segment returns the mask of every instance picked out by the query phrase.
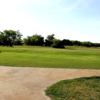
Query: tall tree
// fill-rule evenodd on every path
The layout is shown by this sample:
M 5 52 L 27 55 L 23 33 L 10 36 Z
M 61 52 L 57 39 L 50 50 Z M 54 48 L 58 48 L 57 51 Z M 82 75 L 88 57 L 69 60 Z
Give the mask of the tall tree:
M 45 40 L 45 46 L 51 46 L 53 43 L 54 38 L 55 40 L 54 34 L 51 34 L 50 36 L 49 34 Z
M 40 35 L 36 34 L 32 36 L 28 36 L 28 37 L 24 39 L 25 44 L 28 45 L 43 46 L 44 44 L 44 37 L 43 37 Z
M 16 44 L 17 41 L 23 42 L 21 40 L 21 36 L 22 36 L 19 31 L 9 30 L 5 30 L 2 32 L 0 32 L 0 43 L 1 45 L 14 46 L 12 45 Z
M 58 39 L 54 39 L 53 42 L 52 47 L 55 48 L 65 48 L 63 42 L 62 41 Z
M 72 46 L 73 44 L 71 40 L 67 39 L 63 39 L 62 41 L 63 45 L 68 46 Z

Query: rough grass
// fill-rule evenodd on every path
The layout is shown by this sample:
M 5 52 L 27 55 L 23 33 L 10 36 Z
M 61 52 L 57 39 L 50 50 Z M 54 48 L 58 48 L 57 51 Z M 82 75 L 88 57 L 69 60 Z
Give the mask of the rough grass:
M 65 80 L 57 83 L 51 86 L 46 90 L 46 94 L 52 99 L 50 100 L 100 100 L 100 77 L 92 77 L 88 78 L 81 78 L 70 80 Z
M 19 46 L 15 47 L 0 47 L 0 65 L 15 66 L 21 66 L 26 67 L 24 66 L 33 67 L 38 67 L 59 68 L 79 68 L 96 69 L 100 69 L 100 48 L 92 48 L 76 47 L 66 47 L 66 49 L 56 49 L 45 47 L 39 47 L 23 46 Z

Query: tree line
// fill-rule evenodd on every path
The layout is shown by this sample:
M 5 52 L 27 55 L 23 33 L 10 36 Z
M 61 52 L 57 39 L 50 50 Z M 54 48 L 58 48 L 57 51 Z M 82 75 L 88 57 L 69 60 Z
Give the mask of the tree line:
M 96 43 L 88 42 L 89 41 L 85 42 L 82 42 L 77 40 L 73 40 L 65 39 L 61 40 L 54 37 L 56 36 L 53 34 L 47 36 L 45 40 L 44 37 L 40 35 L 36 34 L 35 34 L 31 36 L 27 36 L 26 38 L 22 39 L 22 35 L 19 31 L 9 30 L 5 30 L 2 32 L 0 32 L 0 45 L 3 46 L 11 46 L 11 47 L 15 45 L 22 45 L 37 46 L 46 46 L 56 48 L 65 48 L 65 46 L 78 46 L 93 47 L 100 47 L 100 43 Z

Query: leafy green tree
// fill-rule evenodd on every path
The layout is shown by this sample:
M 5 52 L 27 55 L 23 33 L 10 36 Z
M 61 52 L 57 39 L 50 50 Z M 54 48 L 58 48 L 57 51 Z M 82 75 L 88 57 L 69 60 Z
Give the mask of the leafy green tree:
M 50 36 L 49 34 L 45 40 L 45 46 L 51 46 L 53 43 L 54 38 L 55 40 L 54 34 L 51 34 Z
M 73 45 L 72 41 L 67 39 L 63 39 L 62 41 L 63 45 L 68 46 L 72 46 Z
M 82 46 L 88 47 L 92 47 L 93 45 L 93 43 L 89 42 L 82 42 Z
M 22 35 L 19 31 L 16 31 L 16 39 L 14 41 L 14 45 L 22 45 L 23 44 Z
M 75 40 L 71 42 L 73 43 L 72 44 L 75 46 L 81 46 L 83 44 L 79 41 Z
M 24 44 L 28 45 L 32 45 L 32 41 L 31 36 L 26 37 L 28 38 L 24 38 Z
M 32 36 L 32 43 L 33 45 L 42 46 L 44 45 L 44 37 L 43 37 L 40 35 L 35 34 L 35 35 Z
M 19 31 L 9 30 L 5 30 L 2 32 L 0 32 L 0 45 L 10 46 L 14 46 L 12 45 L 16 44 L 16 42 L 20 41 L 21 44 L 22 40 L 21 42 L 21 36 L 22 36 Z
M 65 48 L 63 42 L 62 41 L 58 39 L 54 39 L 53 42 L 52 47 L 55 48 Z
M 30 36 L 28 36 L 28 37 L 24 39 L 25 44 L 28 45 L 39 46 L 43 46 L 44 44 L 44 37 L 43 37 L 40 35 L 34 34 L 36 35 Z
M 0 32 L 0 45 L 4 45 L 4 43 L 6 39 L 3 33 L 4 32 Z

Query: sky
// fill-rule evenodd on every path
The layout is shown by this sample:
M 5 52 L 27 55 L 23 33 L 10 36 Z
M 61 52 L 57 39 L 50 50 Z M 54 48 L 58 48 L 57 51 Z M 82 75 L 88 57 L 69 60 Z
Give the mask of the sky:
M 24 37 L 32 35 L 37 33 L 45 37 L 49 34 L 55 34 L 56 38 L 63 39 L 67 39 L 84 41 L 99 42 L 100 42 L 100 0 L 0 0 L 0 31 L 7 29 L 19 30 L 23 35 Z

